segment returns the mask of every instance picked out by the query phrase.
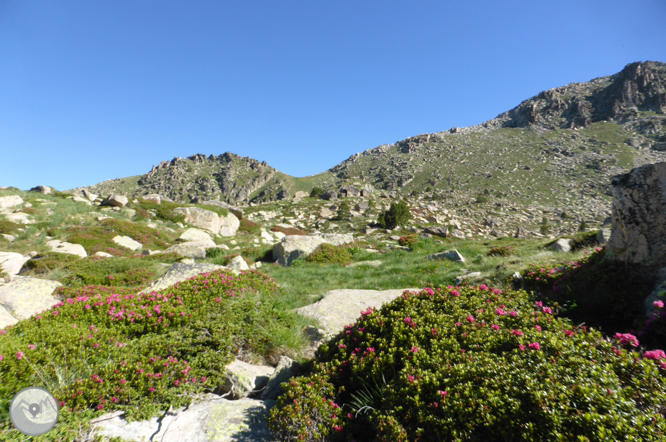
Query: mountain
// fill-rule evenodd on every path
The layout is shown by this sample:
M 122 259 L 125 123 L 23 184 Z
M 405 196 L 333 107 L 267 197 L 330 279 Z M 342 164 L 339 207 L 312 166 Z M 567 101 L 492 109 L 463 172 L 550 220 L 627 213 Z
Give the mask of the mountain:
M 162 162 L 144 175 L 108 181 L 85 188 L 94 193 L 122 193 L 132 198 L 157 192 L 177 201 L 194 201 L 216 199 L 231 203 L 258 203 L 290 198 L 298 191 L 309 191 L 314 185 L 329 189 L 360 182 L 399 195 L 428 192 L 437 197 L 449 199 L 455 205 L 468 203 L 482 194 L 509 199 L 520 204 L 538 203 L 547 206 L 576 203 L 589 205 L 593 211 L 607 212 L 610 207 L 610 177 L 646 163 L 666 160 L 666 63 L 648 61 L 629 64 L 619 73 L 582 83 L 574 83 L 545 91 L 493 119 L 476 126 L 420 135 L 358 153 L 323 173 L 305 178 L 292 177 L 256 160 L 226 152 L 219 156 L 198 154 Z

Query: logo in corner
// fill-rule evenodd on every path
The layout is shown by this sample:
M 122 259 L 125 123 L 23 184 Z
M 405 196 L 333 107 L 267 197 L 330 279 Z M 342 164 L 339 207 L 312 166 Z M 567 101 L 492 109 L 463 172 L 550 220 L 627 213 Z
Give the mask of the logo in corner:
M 9 412 L 11 420 L 17 430 L 29 436 L 37 436 L 45 434 L 53 428 L 58 421 L 59 413 L 59 408 L 56 398 L 48 391 L 39 387 L 29 387 L 22 390 L 14 396 L 11 403 Z

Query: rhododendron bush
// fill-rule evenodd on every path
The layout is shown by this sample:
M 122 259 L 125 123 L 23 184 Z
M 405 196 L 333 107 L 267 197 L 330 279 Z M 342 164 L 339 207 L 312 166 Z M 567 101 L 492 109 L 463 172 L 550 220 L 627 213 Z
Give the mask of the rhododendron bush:
M 608 342 L 595 330 L 571 325 L 570 321 L 554 316 L 553 309 L 540 302 L 531 301 L 525 291 L 502 291 L 482 285 L 478 287 L 427 288 L 418 293 L 406 293 L 379 309 L 363 311 L 357 321 L 319 348 L 309 373 L 284 384 L 285 392 L 271 411 L 269 424 L 278 440 L 285 441 L 458 441 L 663 440 L 666 435 L 666 391 L 663 384 L 666 362 L 662 351 L 647 352 L 643 357 L 634 336 L 619 335 Z
M 150 417 L 160 410 L 185 404 L 190 400 L 187 394 L 211 390 L 222 383 L 223 368 L 240 351 L 263 354 L 272 325 L 279 322 L 286 326 L 295 318 L 275 314 L 269 302 L 277 286 L 269 277 L 254 271 L 243 272 L 239 275 L 220 270 L 196 276 L 159 292 L 139 294 L 112 287 L 89 286 L 78 289 L 61 289 L 57 292 L 65 299 L 51 309 L 0 332 L 0 413 L 6 418 L 10 400 L 17 391 L 29 386 L 42 386 L 52 392 L 66 411 L 125 409 L 127 417 L 137 419 Z

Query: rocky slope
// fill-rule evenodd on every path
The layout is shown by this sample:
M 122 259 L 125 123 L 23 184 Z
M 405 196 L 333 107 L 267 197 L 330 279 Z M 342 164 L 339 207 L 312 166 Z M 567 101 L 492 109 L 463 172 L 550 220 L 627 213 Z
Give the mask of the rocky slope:
M 467 204 L 482 192 L 523 206 L 537 204 L 546 208 L 575 204 L 589 208 L 591 212 L 608 215 L 610 211 L 610 177 L 644 164 L 666 160 L 666 63 L 648 62 L 632 63 L 616 74 L 545 91 L 494 119 L 477 126 L 421 135 L 358 153 L 322 174 L 304 178 L 290 177 L 263 163 L 230 153 L 207 157 L 201 154 L 160 163 L 145 175 L 109 181 L 87 188 L 94 193 L 120 192 L 133 198 L 157 192 L 176 201 L 193 201 L 215 199 L 235 203 L 259 203 L 292 198 L 297 191 L 308 191 L 315 185 L 333 189 L 343 185 L 359 182 L 399 194 L 432 192 L 452 206 Z

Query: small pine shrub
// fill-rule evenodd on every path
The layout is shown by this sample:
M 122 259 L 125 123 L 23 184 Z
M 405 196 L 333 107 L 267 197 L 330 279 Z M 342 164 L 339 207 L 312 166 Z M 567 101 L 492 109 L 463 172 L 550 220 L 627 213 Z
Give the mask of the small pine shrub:
M 488 202 L 488 198 L 486 196 L 480 195 L 476 197 L 476 203 L 484 204 Z
M 540 232 L 542 235 L 546 235 L 550 234 L 550 227 L 548 223 L 548 221 L 546 217 L 542 217 L 542 222 L 540 228 Z
M 579 232 L 583 232 L 587 231 L 588 227 L 586 221 L 584 220 L 583 219 L 579 226 L 578 230 Z
M 403 225 L 411 218 L 411 214 L 407 205 L 406 202 L 401 200 L 398 203 L 392 202 L 389 209 L 386 211 L 381 213 L 378 218 L 378 224 L 386 229 L 394 229 L 398 226 Z
M 570 216 L 566 213 L 568 212 L 562 211 L 560 217 L 563 219 L 568 219 L 569 217 Z
M 350 218 L 351 216 L 351 211 L 349 202 L 345 200 L 342 200 L 339 205 L 337 213 L 333 220 L 339 221 Z
M 491 249 L 487 252 L 486 256 L 500 256 L 504 257 L 509 256 L 514 253 L 511 246 L 499 246 L 497 247 L 491 247 Z
M 313 187 L 310 193 L 310 197 L 317 197 L 323 194 L 325 190 L 320 187 L 316 186 L 314 187 Z
M 478 287 L 425 289 L 418 293 L 407 293 L 378 309 L 363 311 L 360 318 L 318 349 L 310 372 L 283 385 L 285 391 L 268 417 L 269 426 L 280 441 L 492 441 L 632 440 L 661 441 L 666 435 L 666 421 L 662 411 L 666 405 L 666 389 L 662 381 L 666 370 L 663 353 L 641 354 L 635 350 L 628 336 L 621 336 L 608 343 L 597 330 L 576 326 L 554 315 L 552 309 L 531 301 L 526 291 L 502 291 L 482 285 Z

